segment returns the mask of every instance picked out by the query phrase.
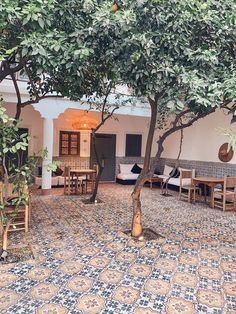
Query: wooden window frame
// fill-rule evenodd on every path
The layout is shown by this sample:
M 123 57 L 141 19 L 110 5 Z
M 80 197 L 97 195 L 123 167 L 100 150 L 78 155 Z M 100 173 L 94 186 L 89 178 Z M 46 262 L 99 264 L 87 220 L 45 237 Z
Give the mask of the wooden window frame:
M 141 157 L 142 155 L 142 134 L 136 134 L 128 133 L 126 134 L 125 149 L 125 157 Z M 127 137 L 129 136 L 134 136 L 134 137 L 136 136 L 140 138 L 140 148 L 138 149 L 141 151 L 137 154 L 128 154 L 127 149 L 128 151 L 127 141 Z
M 80 156 L 80 132 L 72 131 L 60 131 L 59 140 L 59 156 Z M 68 140 L 68 154 L 63 154 L 62 151 L 62 138 L 63 134 L 64 134 L 68 135 L 69 139 Z M 71 147 L 71 143 L 72 143 L 71 139 L 71 135 L 77 135 L 77 147 Z M 77 154 L 71 154 L 71 149 L 74 148 L 72 149 L 76 148 L 77 150 Z

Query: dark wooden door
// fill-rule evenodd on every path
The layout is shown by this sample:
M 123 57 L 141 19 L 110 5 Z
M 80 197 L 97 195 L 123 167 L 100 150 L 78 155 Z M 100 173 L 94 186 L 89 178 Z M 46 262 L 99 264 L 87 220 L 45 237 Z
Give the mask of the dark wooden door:
M 104 165 L 104 169 L 102 174 L 101 181 L 115 181 L 115 170 L 116 162 L 115 158 L 116 150 L 116 135 L 112 134 L 104 134 L 98 133 L 100 134 L 96 134 L 96 147 L 98 154 L 99 159 L 102 164 L 103 161 Z M 96 163 L 96 159 L 93 146 L 93 138 L 91 138 L 91 165 L 95 165 Z

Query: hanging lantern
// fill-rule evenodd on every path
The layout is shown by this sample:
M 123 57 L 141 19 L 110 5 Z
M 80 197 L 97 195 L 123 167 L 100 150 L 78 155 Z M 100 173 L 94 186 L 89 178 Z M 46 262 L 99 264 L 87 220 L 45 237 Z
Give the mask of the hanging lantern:
M 90 131 L 92 129 L 96 128 L 97 124 L 97 121 L 94 119 L 89 117 L 87 113 L 85 113 L 82 115 L 77 117 L 72 123 L 73 130 L 74 129 L 80 131 Z

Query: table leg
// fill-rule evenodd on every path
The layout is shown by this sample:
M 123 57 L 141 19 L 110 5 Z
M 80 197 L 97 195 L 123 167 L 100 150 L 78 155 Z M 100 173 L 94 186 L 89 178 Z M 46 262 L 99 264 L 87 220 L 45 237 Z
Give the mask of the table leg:
M 204 184 L 204 202 L 207 203 L 207 186 L 208 185 Z
M 70 191 L 71 187 L 71 182 L 70 178 L 70 174 L 69 172 L 68 181 L 68 195 L 70 195 L 71 189 Z
M 76 174 L 75 179 L 75 194 L 78 194 L 78 177 Z
M 96 174 L 95 172 L 93 175 L 92 173 L 92 194 L 95 188 Z
M 163 180 L 161 183 L 161 194 L 163 194 L 163 188 L 165 183 L 164 182 Z
M 211 198 L 210 207 L 213 208 L 214 206 L 214 191 L 215 185 L 213 185 L 209 188 L 211 188 Z
M 85 193 L 87 193 L 88 185 L 88 175 L 86 174 L 85 187 Z
M 196 197 L 196 185 L 197 184 L 193 183 L 194 189 L 193 202 L 195 205 Z

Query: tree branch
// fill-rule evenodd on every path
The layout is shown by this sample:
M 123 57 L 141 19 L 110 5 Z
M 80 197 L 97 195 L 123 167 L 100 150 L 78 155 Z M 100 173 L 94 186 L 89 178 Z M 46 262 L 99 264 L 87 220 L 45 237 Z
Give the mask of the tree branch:
M 189 113 L 189 110 L 186 110 L 177 115 L 174 121 L 173 127 L 169 129 L 160 136 L 157 142 L 158 144 L 158 150 L 155 157 L 155 161 L 152 164 L 150 170 L 146 175 L 145 178 L 147 179 L 153 176 L 154 171 L 156 167 L 162 152 L 163 152 L 164 148 L 163 149 L 163 144 L 167 137 L 176 132 L 184 129 L 191 126 L 193 124 L 200 119 L 201 119 L 214 112 L 217 108 L 217 105 L 210 110 L 210 111 L 202 113 L 198 113 L 196 116 L 186 123 L 181 124 L 177 125 L 179 123 L 180 119 L 182 119 L 185 114 Z
M 103 122 L 104 124 L 105 120 L 104 122 L 105 108 L 107 103 L 107 99 L 111 91 L 112 87 L 112 82 L 109 82 L 108 87 L 107 85 L 107 90 L 105 96 L 102 107 L 101 122 Z
M 34 82 L 32 78 L 31 73 L 27 66 L 26 65 L 25 63 L 24 68 L 26 73 L 29 79 L 30 84 L 33 90 L 35 98 L 36 98 L 36 101 L 39 97 L 39 94 L 37 90 Z
M 118 106 L 117 106 L 113 108 L 112 111 L 108 114 L 107 115 L 105 118 L 103 118 L 96 128 L 92 129 L 95 131 L 93 132 L 97 132 L 97 131 L 105 122 L 107 120 L 112 116 L 115 111 L 116 110 L 120 107 Z
M 6 60 L 2 61 L 0 71 L 0 82 L 2 82 L 9 74 L 10 76 L 12 72 L 13 74 L 23 69 L 24 67 L 25 62 L 26 62 L 26 57 L 22 58 L 14 68 L 9 67 L 9 68 L 5 65 L 10 61 Z
M 21 106 L 22 108 L 28 105 L 34 104 L 39 102 L 40 100 L 48 98 L 63 98 L 63 96 L 59 95 L 47 95 L 43 96 L 39 96 L 38 99 L 25 101 L 26 102 L 22 102 Z

